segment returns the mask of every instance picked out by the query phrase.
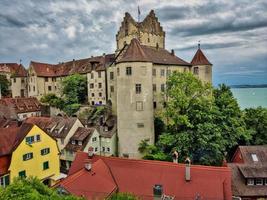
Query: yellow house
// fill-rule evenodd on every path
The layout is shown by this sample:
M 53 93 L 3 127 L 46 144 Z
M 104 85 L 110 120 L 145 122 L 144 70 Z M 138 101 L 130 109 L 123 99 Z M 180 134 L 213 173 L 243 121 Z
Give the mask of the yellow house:
M 41 129 L 37 126 L 32 124 L 24 123 L 20 127 L 16 127 L 0 128 L 0 185 L 4 186 L 9 184 L 14 178 L 19 176 L 22 177 L 35 176 L 39 178 L 42 182 L 48 185 L 52 185 L 58 180 L 60 173 L 59 151 L 56 140 L 54 139 Z

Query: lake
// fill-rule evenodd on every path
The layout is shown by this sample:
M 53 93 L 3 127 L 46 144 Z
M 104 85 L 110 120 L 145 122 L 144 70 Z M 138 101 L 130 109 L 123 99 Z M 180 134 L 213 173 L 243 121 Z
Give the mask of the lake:
M 249 108 L 253 107 L 254 108 L 260 106 L 267 108 L 267 88 L 231 88 L 231 90 L 234 96 L 237 100 L 241 109 Z

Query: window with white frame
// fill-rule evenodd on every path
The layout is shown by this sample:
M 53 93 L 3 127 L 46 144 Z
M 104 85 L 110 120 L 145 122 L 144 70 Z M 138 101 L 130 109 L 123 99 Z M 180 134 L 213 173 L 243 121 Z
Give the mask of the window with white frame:
M 254 185 L 254 179 L 247 179 L 247 185 Z
M 78 145 L 81 146 L 82 146 L 82 141 L 78 141 Z
M 96 142 L 97 141 L 97 137 L 93 137 L 92 140 L 92 142 Z
M 254 162 L 258 162 L 258 158 L 256 154 L 251 154 L 252 159 Z
M 110 147 L 107 147 L 107 152 L 110 152 Z
M 255 184 L 258 185 L 263 185 L 263 179 L 261 178 L 256 178 L 255 180 Z
M 0 178 L 0 186 L 5 187 L 9 185 L 10 181 L 10 175 L 8 174 L 9 175 L 5 175 L 1 177 Z
M 160 75 L 163 76 L 165 76 L 165 70 L 163 69 L 160 70 Z
M 98 150 L 98 148 L 96 146 L 94 150 L 96 153 Z

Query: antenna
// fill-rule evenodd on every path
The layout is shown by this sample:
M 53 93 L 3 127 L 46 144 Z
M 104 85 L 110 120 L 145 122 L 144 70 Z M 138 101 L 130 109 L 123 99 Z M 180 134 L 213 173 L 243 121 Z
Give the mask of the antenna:
M 198 49 L 200 49 L 200 39 L 198 42 Z
M 138 24 L 140 21 L 140 16 L 141 12 L 140 11 L 140 7 L 138 5 Z

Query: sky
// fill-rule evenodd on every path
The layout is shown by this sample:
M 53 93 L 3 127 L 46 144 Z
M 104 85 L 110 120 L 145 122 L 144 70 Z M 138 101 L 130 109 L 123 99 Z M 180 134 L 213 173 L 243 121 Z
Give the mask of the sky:
M 141 13 L 140 19 L 144 19 L 151 9 L 153 8 L 166 34 L 166 50 L 174 49 L 177 56 L 190 62 L 197 49 L 198 40 L 201 43 L 201 48 L 213 66 L 213 85 L 224 83 L 229 85 L 242 84 L 267 84 L 267 0 L 189 0 L 183 1 L 133 0 L 19 0 L 0 0 L 0 62 L 21 62 L 27 68 L 31 60 L 49 63 L 56 63 L 115 52 L 116 42 L 115 37 L 126 11 L 129 12 L 137 21 L 139 5 Z

